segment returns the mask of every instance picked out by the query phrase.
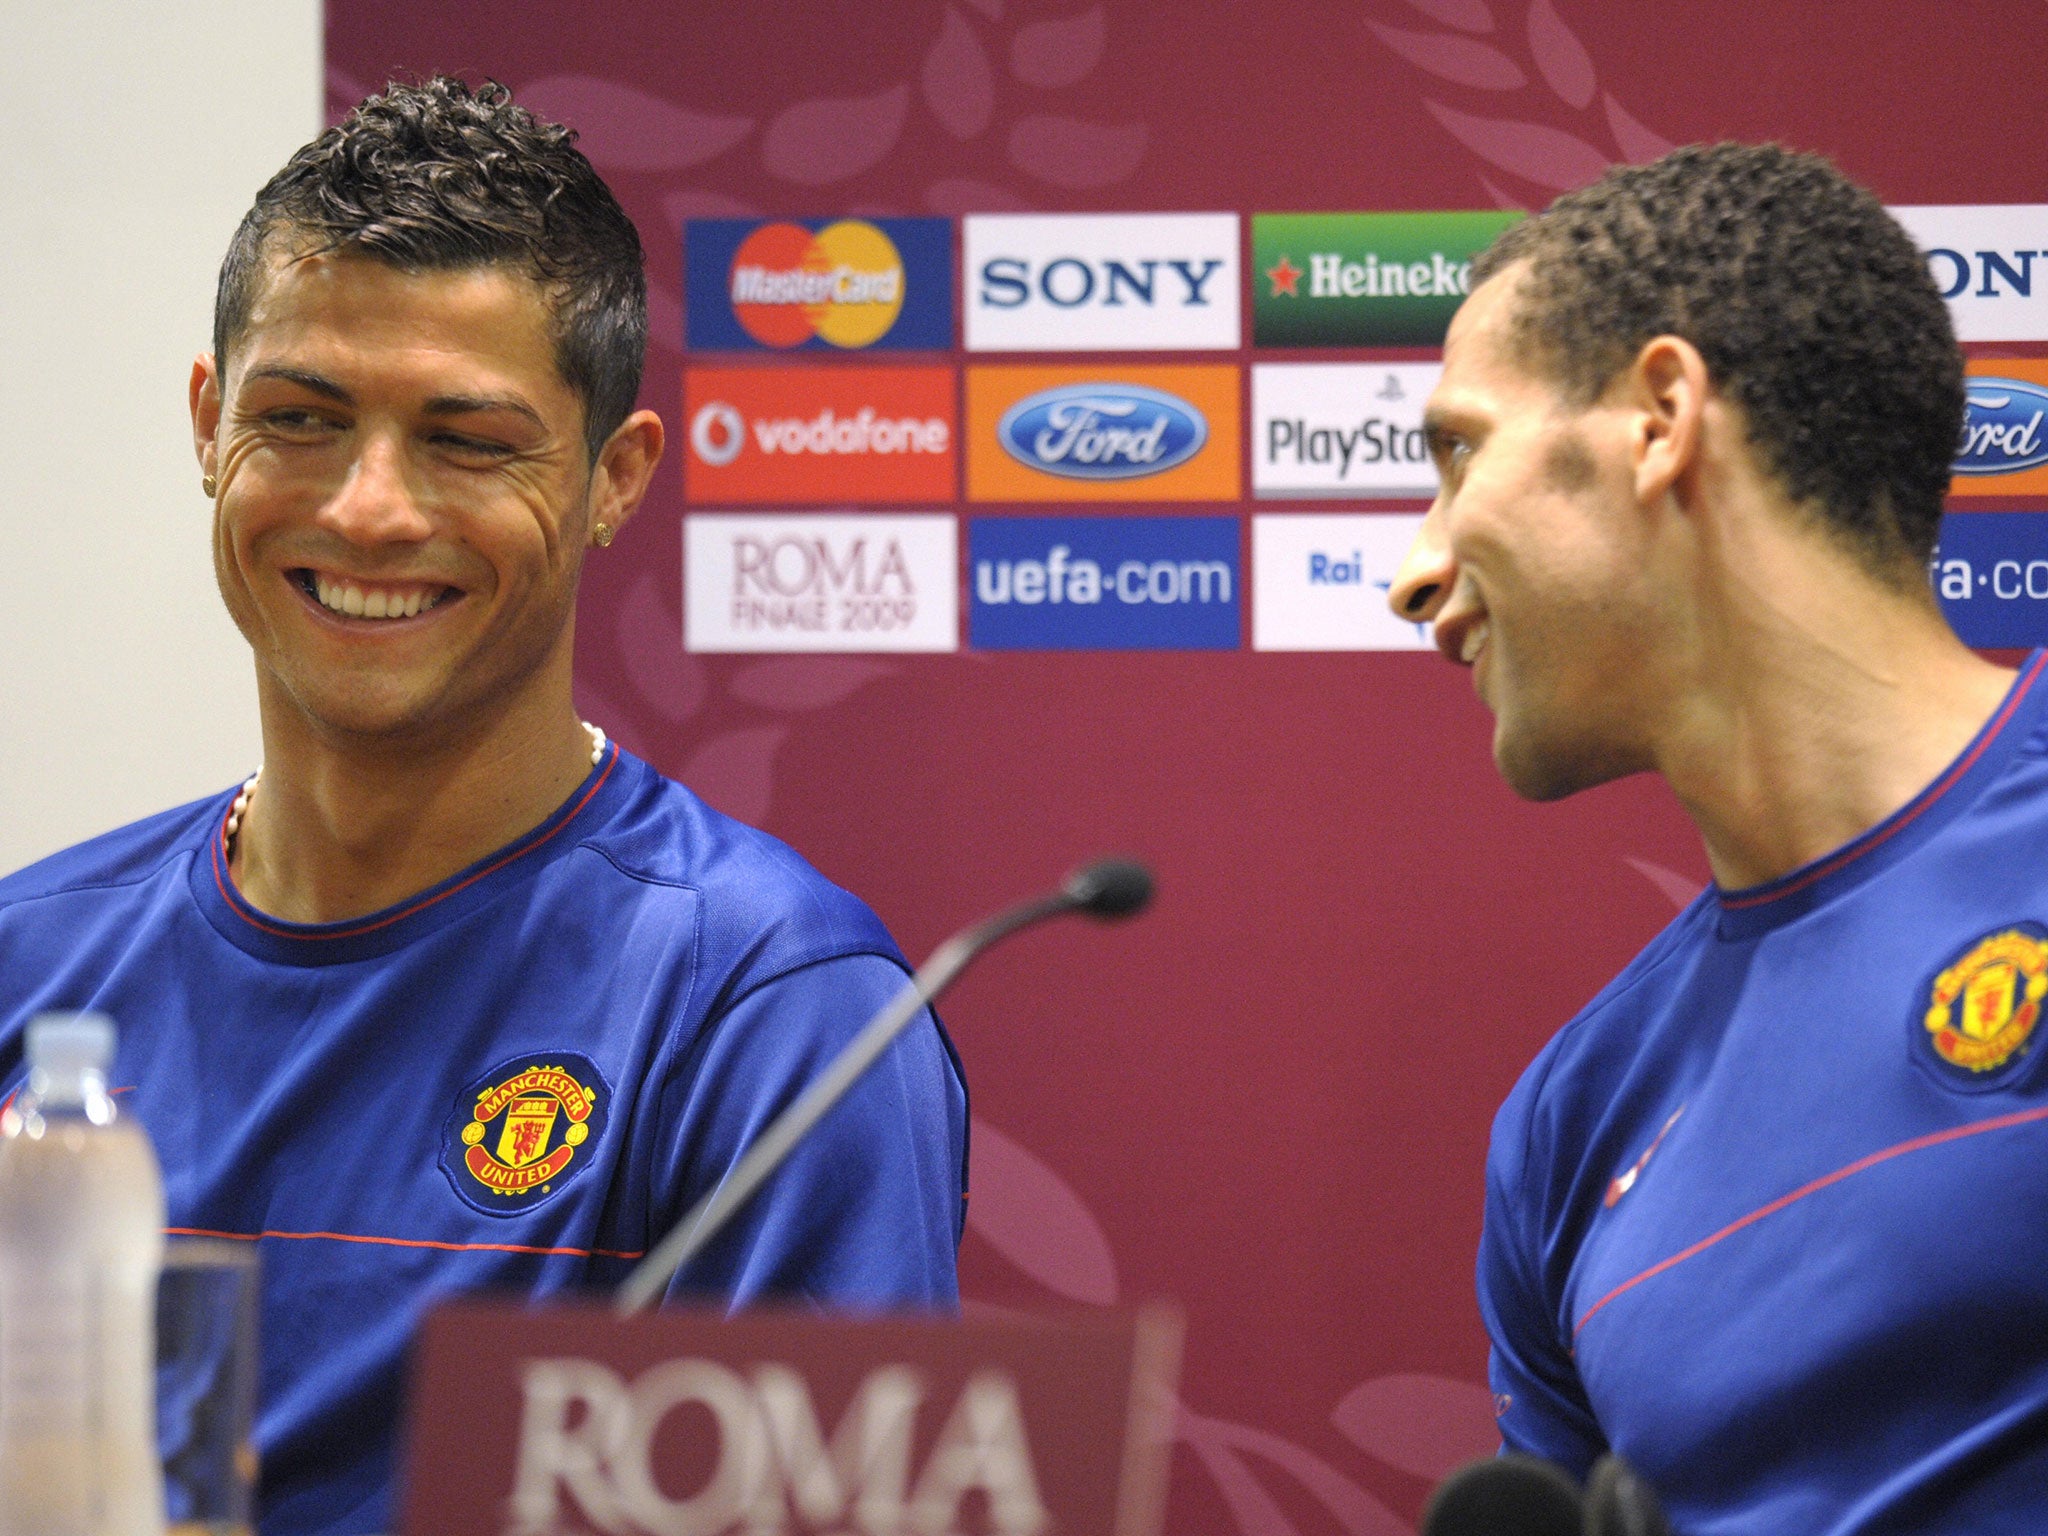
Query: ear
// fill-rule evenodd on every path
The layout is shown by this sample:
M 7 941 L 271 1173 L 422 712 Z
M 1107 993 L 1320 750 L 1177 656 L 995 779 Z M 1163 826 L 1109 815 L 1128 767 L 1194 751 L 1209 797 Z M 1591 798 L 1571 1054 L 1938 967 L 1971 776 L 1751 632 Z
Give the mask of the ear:
M 632 516 L 647 492 L 664 450 L 665 434 L 661 419 L 652 411 L 643 409 L 633 413 L 618 427 L 601 448 L 592 474 L 590 503 L 592 524 L 603 522 L 616 531 Z
M 1663 499 L 1688 476 L 1699 460 L 1709 384 L 1708 370 L 1697 348 L 1681 337 L 1666 335 L 1651 339 L 1640 351 L 1627 373 L 1628 404 L 1633 408 L 1630 444 L 1637 497 L 1646 505 Z
M 203 475 L 217 474 L 216 441 L 222 409 L 222 398 L 219 375 L 214 356 L 210 353 L 200 353 L 194 361 L 188 387 L 188 401 L 192 423 L 194 447 Z

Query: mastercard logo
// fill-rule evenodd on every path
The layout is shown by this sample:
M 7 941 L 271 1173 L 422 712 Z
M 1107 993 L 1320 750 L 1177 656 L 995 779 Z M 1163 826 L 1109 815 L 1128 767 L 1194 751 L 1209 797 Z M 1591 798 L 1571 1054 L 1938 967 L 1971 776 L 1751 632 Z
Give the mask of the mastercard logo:
M 832 223 L 814 232 L 792 222 L 766 223 L 747 236 L 734 252 L 729 275 L 729 295 L 734 317 L 749 336 L 764 346 L 792 349 L 815 338 L 840 348 L 862 348 L 877 342 L 891 330 L 902 310 L 906 286 L 904 263 L 896 245 L 880 228 L 864 220 L 848 219 Z

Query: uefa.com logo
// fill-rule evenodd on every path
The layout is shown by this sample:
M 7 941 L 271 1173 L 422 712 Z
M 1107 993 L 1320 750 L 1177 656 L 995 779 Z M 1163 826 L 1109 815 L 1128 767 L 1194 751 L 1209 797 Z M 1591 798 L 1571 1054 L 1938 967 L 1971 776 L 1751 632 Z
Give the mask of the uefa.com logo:
M 2048 642 L 2048 512 L 2030 511 L 1953 511 L 1943 514 L 1938 544 L 1930 561 L 1929 576 L 1945 616 L 1962 642 L 1976 648 L 2024 649 Z
M 1024 466 L 1069 479 L 1110 481 L 1132 479 L 1161 473 L 1193 459 L 1208 440 L 1208 425 L 1202 414 L 1187 402 L 1164 391 L 1135 385 L 1084 383 L 1045 390 L 1016 402 L 997 422 L 997 438 L 1004 451 Z
M 1235 650 L 1241 643 L 1242 592 L 1239 519 L 1228 516 L 1061 517 L 975 518 L 969 528 L 970 643 L 976 650 Z

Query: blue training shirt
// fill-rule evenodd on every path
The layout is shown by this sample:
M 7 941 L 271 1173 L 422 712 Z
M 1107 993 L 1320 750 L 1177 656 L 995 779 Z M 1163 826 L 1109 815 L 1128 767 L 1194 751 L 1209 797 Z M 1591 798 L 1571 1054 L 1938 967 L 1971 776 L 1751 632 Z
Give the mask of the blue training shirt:
M 148 1130 L 162 1162 L 172 1230 L 255 1242 L 262 1263 L 261 1526 L 265 1536 L 389 1531 L 405 1359 L 422 1311 L 439 1296 L 485 1290 L 542 1298 L 613 1287 L 905 980 L 904 960 L 874 914 L 772 837 L 734 822 L 613 745 L 577 793 L 546 822 L 492 857 L 390 910 L 331 926 L 282 924 L 250 908 L 227 878 L 220 840 L 230 793 L 136 823 L 0 880 L 0 1097 L 19 1086 L 25 1021 L 45 1009 L 100 1009 L 117 1020 L 116 1101 Z M 956 1307 L 955 1253 L 964 1214 L 967 1099 L 957 1060 L 929 1013 L 906 1032 L 668 1293 L 737 1306 L 768 1297 L 859 1309 Z
M 1686 1536 L 1871 1536 L 1880 1532 L 2036 1532 L 2048 1521 L 2048 1075 L 2038 1018 L 2048 989 L 2048 693 L 2038 652 L 1969 749 L 1910 804 L 1834 853 L 1762 888 L 1703 894 L 1543 1050 L 1494 1124 L 1478 1282 L 1504 1443 L 1584 1471 L 1610 1446 L 1645 1474 Z

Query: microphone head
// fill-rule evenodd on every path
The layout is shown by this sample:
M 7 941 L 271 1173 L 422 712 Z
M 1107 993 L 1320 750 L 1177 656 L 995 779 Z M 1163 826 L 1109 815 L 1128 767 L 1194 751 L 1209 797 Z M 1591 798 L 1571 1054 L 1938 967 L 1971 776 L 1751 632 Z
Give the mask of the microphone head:
M 1153 877 L 1145 867 L 1133 861 L 1107 858 L 1070 873 L 1063 885 L 1062 894 L 1075 909 L 1103 919 L 1114 919 L 1132 915 L 1144 909 L 1150 902 L 1154 889 Z
M 1456 1470 L 1436 1489 L 1425 1509 L 1420 1536 L 1582 1536 L 1584 1514 L 1580 1492 L 1568 1474 L 1554 1464 L 1533 1456 L 1512 1453 L 1476 1461 Z
M 1618 1456 L 1606 1455 L 1594 1465 L 1587 1484 L 1585 1529 L 1589 1536 L 1671 1536 L 1671 1528 L 1659 1502 L 1647 1483 Z

